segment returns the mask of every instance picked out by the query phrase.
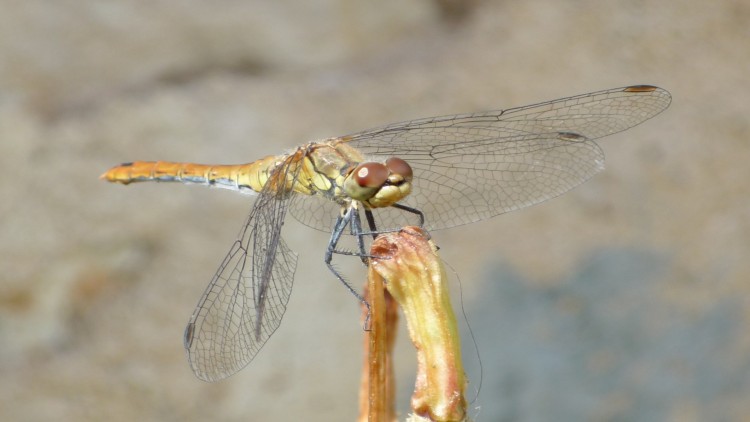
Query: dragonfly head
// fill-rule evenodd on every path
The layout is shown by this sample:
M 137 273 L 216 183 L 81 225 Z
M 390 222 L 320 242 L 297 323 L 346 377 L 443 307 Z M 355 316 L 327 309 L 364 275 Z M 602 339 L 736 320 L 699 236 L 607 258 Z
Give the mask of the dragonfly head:
M 351 198 L 362 202 L 373 208 L 386 207 L 392 205 L 407 196 L 411 191 L 411 182 L 414 174 L 409 164 L 400 158 L 392 157 L 383 163 L 375 162 L 365 162 L 358 165 L 348 174 L 344 182 L 344 191 Z

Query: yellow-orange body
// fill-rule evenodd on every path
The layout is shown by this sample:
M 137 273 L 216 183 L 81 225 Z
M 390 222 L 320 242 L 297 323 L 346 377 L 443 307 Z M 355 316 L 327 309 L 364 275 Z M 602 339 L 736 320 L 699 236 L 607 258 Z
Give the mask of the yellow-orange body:
M 180 182 L 188 184 L 201 184 L 233 190 L 246 193 L 261 192 L 269 182 L 274 184 L 267 187 L 273 193 L 287 193 L 294 192 L 307 195 L 321 195 L 343 206 L 356 199 L 373 208 L 389 206 L 399 201 L 411 192 L 411 184 L 407 183 L 400 186 L 385 186 L 375 194 L 360 198 L 355 192 L 345 191 L 345 181 L 355 167 L 365 160 L 363 155 L 356 149 L 346 144 L 347 138 L 334 138 L 323 141 L 309 143 L 299 147 L 290 153 L 276 156 L 268 156 L 251 163 L 232 165 L 221 165 L 160 161 L 138 161 L 115 166 L 103 174 L 101 178 L 111 182 L 126 184 L 149 181 L 166 182 Z

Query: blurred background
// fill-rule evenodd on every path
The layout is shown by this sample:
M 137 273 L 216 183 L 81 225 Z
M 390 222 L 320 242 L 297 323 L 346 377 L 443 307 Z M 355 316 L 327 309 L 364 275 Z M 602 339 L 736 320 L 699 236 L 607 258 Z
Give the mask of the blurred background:
M 345 421 L 354 419 L 362 351 L 358 303 L 326 270 L 321 258 L 328 237 L 289 219 L 284 236 L 300 256 L 295 286 L 282 326 L 248 368 L 224 382 L 208 384 L 195 379 L 183 355 L 182 332 L 196 302 L 231 245 L 253 202 L 232 192 L 169 184 L 121 187 L 97 179 L 111 165 L 132 160 L 179 160 L 212 163 L 246 163 L 313 139 L 334 136 L 404 119 L 517 106 L 629 84 L 655 84 L 671 91 L 674 103 L 665 113 L 632 130 L 601 141 L 608 158 L 606 170 L 569 194 L 535 207 L 471 225 L 433 233 L 443 257 L 461 276 L 463 305 L 474 332 L 483 365 L 483 386 L 470 411 L 478 421 L 656 420 L 661 421 L 745 420 L 750 412 L 750 191 L 749 176 L 750 3 L 731 1 L 468 1 L 449 0 L 379 1 L 80 1 L 0 0 L 0 246 L 0 421 L 263 420 Z M 414 380 L 414 351 L 402 330 L 398 350 L 400 412 L 406 412 Z M 470 398 L 476 395 L 480 371 L 472 340 L 466 335 L 464 353 Z M 357 260 L 337 260 L 352 278 L 365 276 Z

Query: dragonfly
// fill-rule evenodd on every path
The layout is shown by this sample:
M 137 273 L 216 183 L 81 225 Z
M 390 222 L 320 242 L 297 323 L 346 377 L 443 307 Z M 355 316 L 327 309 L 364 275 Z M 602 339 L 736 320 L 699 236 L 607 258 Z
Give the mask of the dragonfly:
M 604 153 L 594 140 L 634 127 L 667 109 L 672 97 L 665 89 L 649 85 L 635 85 L 582 94 L 518 108 L 426 118 L 391 124 L 348 135 L 309 142 L 283 154 L 265 157 L 249 164 L 217 165 L 156 161 L 135 161 L 114 166 L 100 178 L 122 184 L 150 181 L 208 185 L 258 196 L 236 239 L 202 295 L 184 331 L 184 345 L 192 371 L 203 381 L 216 381 L 231 376 L 249 364 L 279 326 L 291 293 L 298 258 L 280 236 L 287 212 L 307 226 L 332 233 L 323 258 L 333 273 L 358 299 L 364 300 L 330 264 L 335 253 L 359 255 L 366 264 L 365 236 L 406 225 L 418 225 L 431 231 L 472 223 L 548 200 L 576 187 L 603 169 Z M 339 251 L 336 246 L 343 235 L 355 235 L 360 252 Z

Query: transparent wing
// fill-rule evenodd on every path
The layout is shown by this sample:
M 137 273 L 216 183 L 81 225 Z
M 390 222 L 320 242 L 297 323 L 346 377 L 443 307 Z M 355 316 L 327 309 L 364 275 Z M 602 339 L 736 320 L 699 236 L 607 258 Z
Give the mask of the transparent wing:
M 186 328 L 184 342 L 190 364 L 196 376 L 205 381 L 216 381 L 234 374 L 247 365 L 279 326 L 291 292 L 297 257 L 282 240 L 281 232 L 291 191 L 284 183 L 290 175 L 294 181 L 299 168 L 291 157 L 276 169 L 258 197 L 236 241 L 203 294 Z
M 440 229 L 477 221 L 506 212 L 526 207 L 559 195 L 582 183 L 603 168 L 604 154 L 593 140 L 628 129 L 653 117 L 668 107 L 672 98 L 666 90 L 652 86 L 630 86 L 585 94 L 513 109 L 429 118 L 397 123 L 339 138 L 373 158 L 397 156 L 409 162 L 414 170 L 413 193 L 401 203 L 424 211 L 429 229 Z M 399 227 L 403 221 L 403 211 L 391 209 L 377 210 L 381 227 Z M 330 220 L 309 217 L 313 204 L 309 210 L 295 209 L 295 216 L 304 215 L 300 220 L 311 226 L 325 230 L 330 228 Z
M 296 195 L 290 202 L 290 212 L 294 218 L 303 224 L 313 228 L 327 233 L 331 232 L 337 217 L 341 212 L 341 206 L 335 202 L 320 195 L 315 195 L 311 196 L 305 195 Z

